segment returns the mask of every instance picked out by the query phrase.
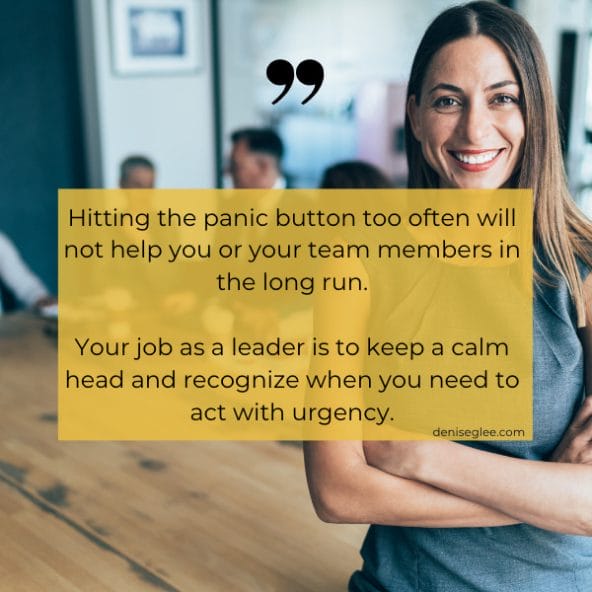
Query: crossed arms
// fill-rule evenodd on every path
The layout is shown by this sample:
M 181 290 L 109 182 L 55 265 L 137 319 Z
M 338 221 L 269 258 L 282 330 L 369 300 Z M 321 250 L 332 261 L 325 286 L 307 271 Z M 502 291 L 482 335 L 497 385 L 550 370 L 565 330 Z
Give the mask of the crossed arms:
M 313 503 L 319 517 L 326 522 L 363 523 L 425 527 L 466 527 L 510 525 L 525 522 L 544 529 L 565 533 L 592 536 L 592 397 L 588 397 L 548 462 L 524 460 L 478 450 L 449 441 L 393 441 L 377 442 L 343 441 L 305 442 L 304 449 L 307 478 Z M 327 335 L 338 322 L 341 338 L 356 341 L 364 337 L 370 308 L 370 292 L 341 293 L 338 298 L 319 298 L 315 306 L 315 334 Z M 592 381 L 589 376 L 592 336 L 592 323 L 580 331 L 586 354 L 586 390 L 592 394 Z M 359 368 L 352 367 L 352 358 L 331 358 L 330 365 L 333 372 L 351 373 L 362 370 L 363 361 L 358 360 Z M 313 370 L 320 372 L 328 370 L 326 358 L 316 358 Z M 360 262 L 355 274 L 363 277 L 366 273 Z M 589 294 L 592 282 L 587 281 L 584 287 Z

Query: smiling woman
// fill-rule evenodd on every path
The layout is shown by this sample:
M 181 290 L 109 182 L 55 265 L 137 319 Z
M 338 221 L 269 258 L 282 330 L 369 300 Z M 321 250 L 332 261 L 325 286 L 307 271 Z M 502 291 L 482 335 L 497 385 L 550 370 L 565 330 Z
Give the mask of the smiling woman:
M 410 188 L 532 188 L 534 195 L 535 282 L 533 344 L 534 441 L 501 441 L 461 443 L 441 441 L 306 442 L 305 457 L 311 495 L 319 516 L 326 521 L 371 523 L 362 551 L 364 566 L 350 578 L 349 592 L 408 592 L 424 590 L 463 592 L 579 592 L 592 589 L 592 397 L 582 397 L 592 391 L 592 279 L 592 226 L 573 203 L 566 186 L 554 100 L 543 53 L 534 32 L 522 17 L 493 2 L 474 2 L 445 11 L 429 26 L 416 53 L 408 85 L 406 135 Z M 320 336 L 338 326 L 343 339 L 360 342 L 371 327 L 390 322 L 396 331 L 398 303 L 389 301 L 388 284 L 360 261 L 355 271 L 369 286 L 368 291 L 318 299 L 315 308 L 315 330 Z M 332 372 L 362 373 L 371 360 L 360 356 L 353 361 L 332 358 Z M 405 297 L 410 303 L 431 297 L 418 282 Z M 311 361 L 317 373 L 327 371 L 325 358 Z M 370 305 L 374 301 L 386 304 L 384 319 Z M 514 354 L 492 342 L 503 356 Z

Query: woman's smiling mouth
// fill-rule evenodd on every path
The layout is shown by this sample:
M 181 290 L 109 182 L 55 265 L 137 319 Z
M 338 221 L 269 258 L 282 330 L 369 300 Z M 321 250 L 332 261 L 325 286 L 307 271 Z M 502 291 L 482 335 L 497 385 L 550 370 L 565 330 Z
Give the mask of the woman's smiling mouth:
M 504 149 L 497 149 L 493 150 L 476 150 L 456 151 L 450 150 L 448 151 L 453 157 L 459 167 L 470 172 L 478 172 L 486 170 L 494 164 Z

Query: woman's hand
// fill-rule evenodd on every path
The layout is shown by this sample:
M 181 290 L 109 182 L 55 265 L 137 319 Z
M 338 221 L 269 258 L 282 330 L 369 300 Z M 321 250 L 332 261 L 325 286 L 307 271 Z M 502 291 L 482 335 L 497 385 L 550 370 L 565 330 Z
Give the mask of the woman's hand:
M 581 464 L 592 464 L 592 395 L 586 398 L 578 413 L 566 431 L 561 441 L 552 454 L 550 460 L 554 462 Z

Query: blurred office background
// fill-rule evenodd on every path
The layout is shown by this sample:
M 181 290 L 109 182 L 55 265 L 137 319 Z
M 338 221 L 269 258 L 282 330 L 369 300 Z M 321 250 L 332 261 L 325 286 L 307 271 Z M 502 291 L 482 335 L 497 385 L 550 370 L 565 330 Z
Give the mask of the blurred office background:
M 379 165 L 396 183 L 404 184 L 406 175 L 402 131 L 405 84 L 414 51 L 430 19 L 453 2 L 446 0 L 373 0 L 369 2 L 330 0 L 162 0 L 161 6 L 192 6 L 190 27 L 185 30 L 194 45 L 195 61 L 187 70 L 149 68 L 140 72 L 123 72 L 115 64 L 113 18 L 118 5 L 155 7 L 155 0 L 26 0 L 3 5 L 1 47 L 5 62 L 2 79 L 0 179 L 5 193 L 0 205 L 2 228 L 18 245 L 25 258 L 52 290 L 56 291 L 56 190 L 60 187 L 116 187 L 119 161 L 131 153 L 147 154 L 158 164 L 158 187 L 221 187 L 230 131 L 245 125 L 271 125 L 281 134 L 287 148 L 284 166 L 294 186 L 315 186 L 324 167 L 338 160 L 360 157 Z M 592 211 L 592 0 L 509 0 L 505 2 L 523 14 L 539 34 L 549 62 L 565 128 L 565 154 L 571 189 L 588 212 Z M 266 80 L 266 64 L 281 57 L 295 65 L 310 57 L 324 65 L 325 81 L 317 95 L 306 106 L 300 103 L 311 90 L 297 82 L 277 105 L 270 104 L 281 90 Z

